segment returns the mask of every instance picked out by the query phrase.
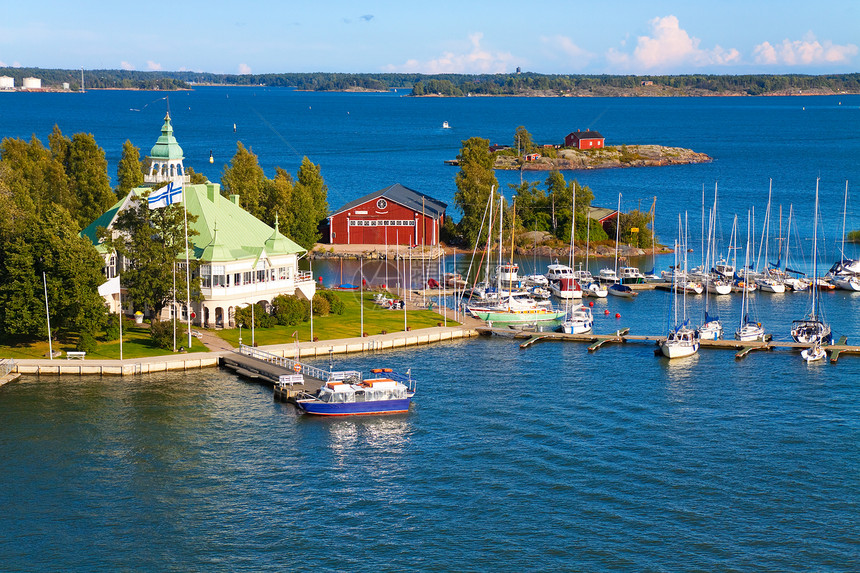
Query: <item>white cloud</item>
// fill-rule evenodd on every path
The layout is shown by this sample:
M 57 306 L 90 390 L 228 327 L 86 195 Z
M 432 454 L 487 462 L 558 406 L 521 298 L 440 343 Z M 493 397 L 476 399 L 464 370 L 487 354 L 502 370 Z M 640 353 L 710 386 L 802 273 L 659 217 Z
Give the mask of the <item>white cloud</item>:
M 241 74 L 251 74 L 252 72 L 250 66 L 244 63 L 240 63 L 238 67 L 238 73 Z
M 0 67 L 7 67 L 7 66 L 1 59 L 0 62 Z
M 468 52 L 463 53 L 445 52 L 440 57 L 424 62 L 414 59 L 407 60 L 403 65 L 389 65 L 384 67 L 387 71 L 431 74 L 450 73 L 473 73 L 482 74 L 503 73 L 511 70 L 515 61 L 513 56 L 507 52 L 492 52 L 481 47 L 482 33 L 476 33 L 469 36 L 471 48 Z
M 711 65 L 725 65 L 740 62 L 740 52 L 734 48 L 727 50 L 718 45 L 711 49 L 700 49 L 700 40 L 689 35 L 687 31 L 681 28 L 677 17 L 671 15 L 651 19 L 652 36 L 639 36 L 632 54 L 615 49 L 610 49 L 605 56 L 610 63 L 649 70 L 677 68 L 683 66 L 701 67 Z
M 120 65 L 121 65 L 121 69 L 129 71 L 131 71 L 135 69 L 134 65 L 126 61 L 122 61 Z
M 540 41 L 549 52 L 548 57 L 556 59 L 563 59 L 567 67 L 574 69 L 583 68 L 593 59 L 594 54 L 580 47 L 573 42 L 571 38 L 564 36 L 559 35 L 550 37 L 541 37 Z
M 155 62 L 151 60 L 147 60 L 147 69 L 151 71 L 160 71 L 162 68 L 161 64 Z
M 781 44 L 773 45 L 766 41 L 754 47 L 754 54 L 756 63 L 769 65 L 782 64 L 790 66 L 801 65 L 846 63 L 850 61 L 852 57 L 858 54 L 858 46 L 853 44 L 835 45 L 831 41 L 819 42 L 811 32 L 802 40 L 791 41 L 785 38 Z

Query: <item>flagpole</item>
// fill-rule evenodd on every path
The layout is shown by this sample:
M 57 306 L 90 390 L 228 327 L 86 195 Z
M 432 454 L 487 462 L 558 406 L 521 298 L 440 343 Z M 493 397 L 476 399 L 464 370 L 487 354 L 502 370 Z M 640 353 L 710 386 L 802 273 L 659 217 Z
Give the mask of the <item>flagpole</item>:
M 171 311 L 173 322 L 173 350 L 175 353 L 177 349 L 176 344 L 176 316 L 177 312 L 176 303 L 176 283 L 175 270 L 176 264 L 174 259 L 172 262 L 173 296 L 173 299 L 171 305 Z
M 49 359 L 53 360 L 50 319 L 48 303 L 48 296 L 46 282 L 46 275 L 43 270 L 43 281 L 45 296 L 46 313 L 48 334 L 49 350 Z
M 313 330 L 313 302 L 314 294 L 312 294 L 310 304 L 310 340 L 312 343 L 314 339 Z M 308 260 L 309 262 L 309 272 L 313 278 L 312 265 L 312 260 L 309 256 Z
M 122 286 L 119 284 L 120 280 L 118 273 L 116 276 L 116 282 L 119 287 L 119 359 L 122 360 Z M 176 349 L 176 344 L 173 344 L 174 350 Z
M 123 361 L 123 346 L 122 323 L 122 300 L 120 278 L 121 275 L 117 274 L 117 282 L 119 289 L 119 303 L 118 308 L 119 330 L 119 352 L 120 360 Z M 175 348 L 175 342 L 174 344 L 174 350 Z
M 192 326 L 190 288 L 190 269 L 188 247 L 187 214 L 187 194 L 183 188 L 183 194 L 182 198 L 184 214 L 184 227 L 185 249 L 186 275 L 186 300 L 188 324 L 188 331 L 187 335 L 188 339 L 188 351 L 191 351 L 192 341 L 192 336 L 191 332 Z

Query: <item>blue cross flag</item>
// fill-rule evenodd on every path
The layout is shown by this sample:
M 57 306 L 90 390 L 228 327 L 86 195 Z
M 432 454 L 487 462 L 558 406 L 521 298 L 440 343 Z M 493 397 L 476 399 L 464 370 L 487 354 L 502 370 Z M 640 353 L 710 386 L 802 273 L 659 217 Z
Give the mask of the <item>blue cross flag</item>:
M 151 193 L 148 199 L 148 207 L 151 209 L 161 208 L 182 201 L 183 195 L 183 189 L 180 182 L 178 185 L 171 181 L 165 186 Z

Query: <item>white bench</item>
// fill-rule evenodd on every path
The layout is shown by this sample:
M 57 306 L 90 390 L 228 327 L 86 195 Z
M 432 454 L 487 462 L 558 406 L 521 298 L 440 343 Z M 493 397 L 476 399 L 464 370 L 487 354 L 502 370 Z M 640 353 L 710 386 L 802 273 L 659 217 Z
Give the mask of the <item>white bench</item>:
M 86 356 L 86 352 L 80 351 L 67 351 L 65 356 L 69 359 L 79 359 L 83 360 Z
M 299 374 L 294 374 L 292 375 L 279 375 L 279 386 L 282 388 L 288 385 L 292 386 L 294 384 L 304 384 L 304 379 L 303 375 Z

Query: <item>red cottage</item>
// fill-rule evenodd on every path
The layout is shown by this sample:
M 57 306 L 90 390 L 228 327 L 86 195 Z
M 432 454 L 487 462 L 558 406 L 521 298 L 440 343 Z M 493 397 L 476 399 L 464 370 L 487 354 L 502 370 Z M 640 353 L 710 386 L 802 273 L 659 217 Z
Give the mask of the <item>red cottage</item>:
M 565 138 L 565 147 L 572 147 L 578 149 L 584 149 L 603 148 L 605 139 L 599 132 L 589 130 L 587 131 L 582 131 L 578 130 L 569 134 Z
M 446 204 L 399 184 L 394 184 L 388 187 L 350 202 L 343 206 L 328 217 L 329 239 L 330 244 L 421 245 L 439 245 L 439 233 L 445 217 Z

